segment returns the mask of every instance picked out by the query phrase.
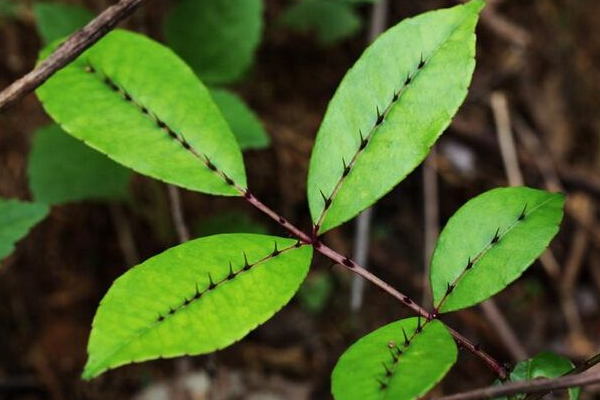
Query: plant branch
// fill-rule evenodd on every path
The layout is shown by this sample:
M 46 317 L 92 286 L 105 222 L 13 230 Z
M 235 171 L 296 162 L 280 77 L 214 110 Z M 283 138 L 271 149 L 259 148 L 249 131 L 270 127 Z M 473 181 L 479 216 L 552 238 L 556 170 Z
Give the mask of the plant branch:
M 167 186 L 169 199 L 172 218 L 175 226 L 179 242 L 182 243 L 186 242 L 190 240 L 190 235 L 189 230 L 185 222 L 182 203 L 180 194 L 179 189 L 175 186 L 167 184 Z
M 56 72 L 72 61 L 116 26 L 118 22 L 125 18 L 147 0 L 121 0 L 116 4 L 110 6 L 83 28 L 74 33 L 45 60 L 31 71 L 0 92 L 0 112 L 16 102 L 25 95 L 34 90 L 42 84 Z
M 370 282 L 399 301 L 418 315 L 422 316 L 426 319 L 437 317 L 413 301 L 411 298 L 397 290 L 390 285 L 349 258 L 339 253 L 322 243 L 318 237 L 313 238 L 292 224 L 267 206 L 255 197 L 249 190 L 236 186 L 236 187 L 248 202 L 255 207 L 279 223 L 285 229 L 303 243 L 312 245 L 316 250 L 336 263 L 341 265 Z M 453 329 L 448 327 L 449 331 L 459 345 L 468 350 L 484 361 L 491 370 L 502 380 L 506 379 L 507 372 L 503 365 L 496 360 Z
M 586 372 L 578 374 L 549 379 L 539 379 L 527 381 L 506 383 L 500 386 L 493 386 L 462 393 L 441 397 L 434 400 L 467 400 L 486 399 L 525 393 L 547 392 L 559 389 L 563 389 L 592 384 L 600 382 L 600 372 Z
M 574 368 L 570 371 L 562 376 L 568 376 L 582 373 L 583 372 L 600 363 L 600 354 L 596 354 L 586 360 L 578 366 Z M 541 398 L 548 393 L 548 389 L 537 393 L 531 394 L 523 400 L 537 400 Z

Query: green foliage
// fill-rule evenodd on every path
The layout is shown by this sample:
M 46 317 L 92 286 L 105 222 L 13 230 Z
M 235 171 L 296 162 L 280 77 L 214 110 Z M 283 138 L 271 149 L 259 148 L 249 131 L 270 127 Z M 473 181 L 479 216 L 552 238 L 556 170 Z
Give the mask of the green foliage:
M 431 147 L 447 126 L 465 98 L 475 64 L 475 37 L 474 30 L 483 1 L 475 0 L 467 4 L 427 13 L 403 21 L 380 36 L 364 53 L 343 79 L 329 106 L 317 136 L 310 163 L 308 178 L 308 198 L 313 222 L 319 225 L 321 233 L 331 229 L 354 217 L 392 189 L 425 158 Z
M 103 299 L 95 317 L 88 347 L 89 358 L 84 371 L 84 378 L 90 379 L 111 368 L 135 361 L 208 353 L 230 345 L 267 320 L 290 300 L 307 274 L 312 255 L 312 248 L 308 246 L 297 247 L 295 240 L 263 235 L 247 234 L 224 234 L 194 240 L 172 248 L 133 268 L 116 281 Z
M 567 373 L 575 367 L 571 361 L 565 357 L 549 352 L 543 352 L 530 359 L 519 362 L 515 367 L 509 377 L 509 381 L 513 382 L 531 380 L 539 378 L 554 378 L 559 377 Z M 578 400 L 581 388 L 573 388 L 569 389 L 569 400 Z M 525 398 L 525 395 L 517 395 L 514 399 L 519 400 Z M 507 398 L 501 398 L 497 400 L 507 400 Z
M 225 181 L 223 173 L 241 187 L 246 187 L 246 177 L 241 152 L 235 138 L 207 90 L 185 63 L 163 46 L 143 36 L 118 29 L 110 33 L 68 66 L 57 73 L 36 91 L 46 110 L 67 132 L 120 163 L 146 175 L 192 190 L 234 197 L 240 193 Z M 218 174 L 211 169 L 212 164 L 223 174 Z
M 49 211 L 47 205 L 23 202 L 16 200 L 9 200 L 0 198 L 0 261 L 8 255 L 15 249 L 15 243 L 23 238 L 31 228 L 45 218 Z
M 87 199 L 106 200 L 120 200 L 126 198 L 128 191 L 128 185 L 131 175 L 130 171 L 113 162 L 104 155 L 89 148 L 79 141 L 66 134 L 59 126 L 53 124 L 38 130 L 34 137 L 28 165 L 28 172 L 30 187 L 35 201 L 50 204 L 58 204 Z
M 13 0 L 0 0 L 0 25 L 3 19 L 11 19 L 16 17 L 19 13 L 17 3 Z
M 314 273 L 308 277 L 299 290 L 297 296 L 302 306 L 309 312 L 315 314 L 320 313 L 325 308 L 334 288 L 331 276 L 329 274 L 321 273 Z
M 197 236 L 206 236 L 223 233 L 230 233 L 239 232 L 263 234 L 268 234 L 268 229 L 262 224 L 258 223 L 249 217 L 247 214 L 235 211 L 231 211 L 213 215 L 199 221 L 196 225 Z
M 222 89 L 211 89 L 212 98 L 219 108 L 224 117 L 229 124 L 233 133 L 236 137 L 239 145 L 242 150 L 257 149 L 262 149 L 268 147 L 270 143 L 270 139 L 262 124 L 258 118 L 239 96 L 229 91 Z
M 219 84 L 228 83 L 239 79 L 253 62 L 254 54 L 260 41 L 262 30 L 262 23 L 263 4 L 262 0 L 238 0 L 233 3 L 228 0 L 183 0 L 175 6 L 166 18 L 165 33 L 167 43 L 191 66 L 202 80 L 209 84 Z
M 85 25 L 93 19 L 94 15 L 88 10 L 78 6 L 66 4 L 50 2 L 36 2 L 33 6 L 33 11 L 36 21 L 38 31 L 45 44 L 64 38 Z
M 332 45 L 353 35 L 362 27 L 362 20 L 351 4 L 353 1 L 325 0 L 302 0 L 297 1 L 284 12 L 281 17 L 281 22 L 285 25 L 299 32 L 315 32 L 317 36 L 319 43 L 325 46 Z
M 457 359 L 457 349 L 453 339 L 443 324 L 436 320 L 426 323 L 418 333 L 418 318 L 408 318 L 387 325 L 361 338 L 342 355 L 332 374 L 332 392 L 336 400 L 378 400 L 382 399 L 411 400 L 420 397 L 435 385 L 448 371 Z M 407 343 L 403 332 L 406 332 Z
M 564 196 L 524 187 L 511 187 L 491 190 L 471 200 L 461 207 L 448 222 L 441 233 L 432 259 L 430 277 L 435 306 L 441 312 L 448 312 L 472 306 L 496 294 L 520 276 L 544 250 L 558 231 L 563 216 Z M 448 295 L 448 283 L 453 288 Z

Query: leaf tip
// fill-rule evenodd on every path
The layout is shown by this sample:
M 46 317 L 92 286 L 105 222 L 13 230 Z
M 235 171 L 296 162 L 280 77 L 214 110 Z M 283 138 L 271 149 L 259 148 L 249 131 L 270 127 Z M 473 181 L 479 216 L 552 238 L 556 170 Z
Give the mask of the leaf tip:
M 465 5 L 467 7 L 474 12 L 478 14 L 480 13 L 482 9 L 486 6 L 486 2 L 483 0 L 471 0 L 470 2 Z
M 103 371 L 102 369 L 98 367 L 97 363 L 92 362 L 90 358 L 88 358 L 88 360 L 81 375 L 81 378 L 86 381 L 90 381 L 100 375 Z

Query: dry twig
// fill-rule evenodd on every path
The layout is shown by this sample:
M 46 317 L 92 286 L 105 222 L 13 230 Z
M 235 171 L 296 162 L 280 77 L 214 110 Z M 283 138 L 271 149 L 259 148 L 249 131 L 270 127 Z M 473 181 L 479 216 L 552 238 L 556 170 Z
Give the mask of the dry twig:
M 147 0 L 121 0 L 116 4 L 109 7 L 83 28 L 72 35 L 45 60 L 26 75 L 14 82 L 0 93 L 0 113 L 28 93 L 34 90 L 59 70 L 75 59 L 84 51 L 95 43 L 115 27 L 117 23 L 128 16 Z
M 486 399 L 525 393 L 545 392 L 573 387 L 588 385 L 600 382 L 600 372 L 585 372 L 580 374 L 568 375 L 559 378 L 549 379 L 540 379 L 518 382 L 511 382 L 498 386 L 493 386 L 462 393 L 441 397 L 434 400 L 469 400 Z

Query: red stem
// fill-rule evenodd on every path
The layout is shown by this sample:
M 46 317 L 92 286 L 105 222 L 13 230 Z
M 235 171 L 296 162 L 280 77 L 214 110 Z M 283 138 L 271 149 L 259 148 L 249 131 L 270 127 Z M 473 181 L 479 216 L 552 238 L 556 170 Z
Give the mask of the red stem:
M 249 203 L 276 221 L 285 229 L 304 243 L 312 245 L 314 249 L 338 264 L 343 266 L 367 280 L 401 302 L 404 305 L 419 315 L 427 319 L 438 318 L 438 315 L 431 313 L 416 303 L 408 296 L 400 292 L 378 277 L 365 269 L 349 258 L 340 254 L 321 242 L 318 237 L 313 238 L 298 228 L 282 217 L 259 200 L 248 190 L 235 186 Z M 471 352 L 484 361 L 489 368 L 503 380 L 507 378 L 507 371 L 499 362 L 452 328 L 447 327 L 449 331 L 459 345 Z

